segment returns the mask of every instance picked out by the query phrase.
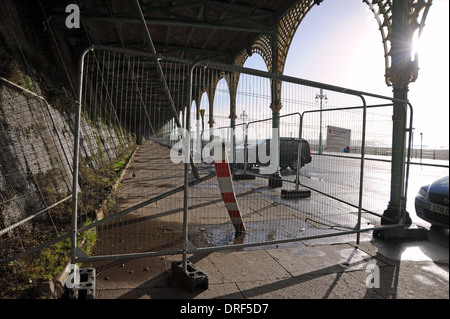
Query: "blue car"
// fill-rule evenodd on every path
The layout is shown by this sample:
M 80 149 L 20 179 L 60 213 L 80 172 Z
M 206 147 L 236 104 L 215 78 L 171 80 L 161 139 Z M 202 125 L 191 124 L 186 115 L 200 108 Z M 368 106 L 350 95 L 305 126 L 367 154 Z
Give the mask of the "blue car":
M 417 216 L 433 225 L 443 227 L 449 229 L 449 175 L 446 175 L 433 182 L 432 184 L 423 186 L 420 188 L 419 192 L 415 198 L 415 208 Z

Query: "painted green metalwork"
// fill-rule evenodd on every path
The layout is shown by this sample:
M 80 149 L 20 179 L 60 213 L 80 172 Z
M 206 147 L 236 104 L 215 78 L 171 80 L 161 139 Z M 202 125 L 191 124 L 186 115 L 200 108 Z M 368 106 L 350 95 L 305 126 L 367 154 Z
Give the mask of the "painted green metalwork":
M 418 76 L 418 54 L 411 60 L 414 33 L 418 32 L 420 38 L 425 22 L 432 1 L 418 0 L 373 0 L 370 4 L 369 0 L 364 0 L 374 14 L 380 28 L 385 52 L 386 84 L 393 87 L 393 98 L 407 100 L 408 87 L 410 82 L 414 82 Z M 411 219 L 406 211 L 404 187 L 405 179 L 405 172 L 406 120 L 407 122 L 404 106 L 395 101 L 393 116 L 392 164 L 391 169 L 391 183 L 390 200 L 384 216 L 397 221 L 402 221 L 406 224 L 411 224 Z M 387 222 L 382 219 L 382 223 Z

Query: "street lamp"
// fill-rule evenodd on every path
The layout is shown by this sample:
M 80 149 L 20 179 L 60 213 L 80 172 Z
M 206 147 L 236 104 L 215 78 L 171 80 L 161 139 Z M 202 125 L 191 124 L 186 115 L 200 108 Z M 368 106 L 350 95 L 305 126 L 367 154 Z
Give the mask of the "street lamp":
M 322 141 L 322 106 L 324 101 L 325 105 L 328 101 L 327 95 L 325 94 L 323 94 L 323 89 L 320 89 L 320 94 L 316 94 L 315 101 L 317 103 L 319 103 L 320 100 L 320 124 L 319 143 L 319 154 L 322 154 L 323 150 Z
M 245 122 L 245 118 L 249 117 L 248 116 L 245 112 L 245 110 L 243 110 L 242 114 L 240 116 L 242 119 L 244 124 Z
M 245 120 L 248 116 L 245 112 L 245 110 L 243 110 L 242 114 L 239 116 L 242 118 L 243 126 L 243 138 L 245 141 Z

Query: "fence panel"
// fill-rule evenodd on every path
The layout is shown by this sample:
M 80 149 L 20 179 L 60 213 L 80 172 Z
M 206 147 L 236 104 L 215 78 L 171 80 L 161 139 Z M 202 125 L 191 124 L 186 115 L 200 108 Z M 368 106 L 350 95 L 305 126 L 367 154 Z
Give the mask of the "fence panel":
M 268 166 L 257 162 L 257 144 L 273 136 L 273 117 L 260 118 L 270 113 L 271 100 L 265 97 L 267 92 L 263 83 L 278 80 L 277 76 L 270 75 L 264 80 L 257 73 L 245 74 L 247 70 L 240 70 L 236 96 L 236 119 L 240 113 L 247 115 L 238 120 L 248 124 L 243 134 L 247 138 L 245 147 L 237 145 L 235 150 L 228 145 L 231 154 L 235 151 L 235 157 L 231 156 L 236 174 L 245 173 L 253 175 L 254 179 L 235 180 L 234 184 L 238 205 L 246 227 L 245 234 L 233 234 L 233 227 L 227 218 L 225 206 L 204 213 L 207 220 L 221 219 L 219 224 L 200 227 L 203 232 L 195 234 L 190 232 L 191 236 L 197 238 L 195 244 L 198 249 L 220 249 L 241 244 L 239 247 L 258 245 L 351 233 L 358 234 L 361 229 L 372 229 L 380 225 L 380 218 L 389 201 L 391 154 L 381 151 L 392 147 L 392 100 L 373 96 L 362 99 L 359 95 L 331 87 L 326 92 L 318 86 L 304 84 L 296 79 L 288 78 L 281 80 L 282 96 L 278 135 L 283 138 L 304 138 L 310 146 L 313 161 L 296 170 L 296 166 L 283 163 L 280 145 L 279 171 L 268 171 Z M 299 187 L 304 190 L 311 190 L 311 197 L 299 200 L 286 199 L 279 195 L 281 191 L 296 189 L 296 177 L 299 173 Z M 235 68 L 217 68 L 209 63 L 202 73 L 226 74 Z M 269 187 L 269 180 L 274 173 L 280 175 L 283 182 L 282 189 Z M 264 146 L 263 157 L 270 162 L 270 148 Z M 238 156 L 241 147 L 247 151 L 247 155 Z M 246 97 L 243 105 L 239 105 L 239 97 Z M 190 192 L 194 195 L 199 186 L 195 186 Z M 365 99 L 370 100 L 371 105 L 366 105 Z M 337 136 L 343 132 L 349 136 Z M 235 135 L 236 139 L 245 139 Z M 221 132 L 228 130 L 222 127 Z
M 0 260 L 8 260 L 38 246 L 42 245 L 69 230 L 71 214 L 67 209 L 71 193 L 71 155 L 70 148 L 72 143 L 71 136 L 64 133 L 69 131 L 70 120 L 61 113 L 50 106 L 46 100 L 38 94 L 2 78 L 0 89 L 0 101 L 2 108 L 0 131 L 0 136 L 3 145 L 0 159 Z
M 183 184 L 184 169 L 183 160 L 186 149 L 180 138 L 184 133 L 182 129 L 174 130 L 181 119 L 173 114 L 167 104 L 167 93 L 175 104 L 180 105 L 185 103 L 186 86 L 184 82 L 188 76 L 188 65 L 165 61 L 158 62 L 155 56 L 134 54 L 119 50 L 98 48 L 87 54 L 84 60 L 84 71 L 83 109 L 92 113 L 90 119 L 101 115 L 107 122 L 108 127 L 116 126 L 118 131 L 129 133 L 124 137 L 131 145 L 134 141 L 138 145 L 131 162 L 122 178 L 115 196 L 109 199 L 107 213 L 103 218 L 90 226 L 83 223 L 83 211 L 78 211 L 78 226 L 80 230 L 96 227 L 98 240 L 91 257 L 104 257 L 149 251 L 163 251 L 169 249 L 181 249 L 183 234 Z M 156 75 L 157 66 L 159 62 L 164 74 L 164 80 Z M 130 134 L 134 140 L 129 140 Z
M 389 158 L 365 167 L 366 147 L 381 141 L 389 146 L 392 141 L 383 132 L 392 130 L 387 120 L 393 102 L 382 97 L 372 96 L 386 103 L 383 113 L 372 111 L 377 105 L 367 105 L 359 92 L 348 90 L 255 70 L 211 63 L 194 62 L 153 55 L 144 52 L 98 47 L 86 60 L 84 100 L 86 109 L 94 109 L 89 104 L 100 99 L 99 105 L 111 105 L 111 113 L 97 108 L 97 113 L 103 112 L 105 118 L 114 119 L 121 130 L 132 134 L 139 146 L 115 196 L 116 206 L 104 219 L 78 228 L 80 233 L 96 226 L 99 243 L 90 257 L 78 255 L 83 261 L 116 258 L 152 256 L 164 254 L 185 254 L 203 250 L 210 250 L 261 245 L 359 233 L 363 214 L 371 209 L 379 212 L 378 206 L 373 208 L 363 200 L 365 173 L 369 168 L 369 179 L 378 174 L 381 165 L 384 171 L 390 164 Z M 239 149 L 249 150 L 249 145 L 276 136 L 296 141 L 302 155 L 303 143 L 297 143 L 302 138 L 308 142 L 312 161 L 302 166 L 292 160 L 287 164 L 283 161 L 282 146 L 274 152 L 281 155 L 271 160 L 270 146 L 261 152 L 266 162 L 248 166 L 248 159 L 240 163 Z M 226 158 L 232 165 L 232 173 L 247 173 L 254 177 L 233 181 L 234 196 L 223 196 L 233 190 L 223 188 L 211 163 L 210 150 L 214 149 L 214 155 L 218 154 L 214 141 L 225 145 Z M 200 119 L 197 107 L 191 104 L 191 100 L 199 101 L 204 92 L 209 92 L 208 129 Z M 287 199 L 279 195 L 282 190 L 291 190 L 299 187 L 311 191 L 311 196 L 300 200 Z M 216 84 L 227 82 L 231 94 L 228 98 L 216 96 L 225 92 L 214 92 Z M 235 216 L 242 216 L 245 226 L 245 232 L 236 232 L 232 221 Z M 279 103 L 270 97 L 271 83 L 282 90 Z M 229 120 L 234 120 L 233 127 L 222 127 L 227 113 Z M 270 184 L 273 178 L 282 179 L 281 189 Z M 227 201 L 236 198 L 235 209 L 231 212 Z M 277 108 L 281 109 L 280 116 L 270 117 Z M 388 179 L 382 181 L 382 186 L 389 189 Z M 364 220 L 364 224 L 373 226 L 377 223 Z M 342 131 L 349 136 L 337 136 Z
M 260 71 L 219 64 L 187 61 L 136 51 L 98 46 L 87 53 L 83 63 L 80 100 L 83 112 L 79 132 L 73 141 L 58 124 L 60 120 L 47 105 L 41 105 L 39 115 L 29 114 L 24 136 L 33 137 L 33 130 L 40 129 L 42 122 L 52 123 L 55 133 L 50 130 L 38 134 L 49 140 L 20 141 L 24 155 L 42 144 L 46 150 L 54 146 L 53 155 L 23 165 L 19 172 L 26 174 L 26 167 L 34 173 L 32 164 L 56 178 L 50 189 L 48 183 L 43 183 L 38 174 L 31 174 L 34 186 L 43 199 L 44 190 L 67 196 L 46 201 L 37 213 L 51 220 L 50 210 L 71 195 L 66 192 L 71 171 L 71 150 L 61 138 L 80 143 L 80 165 L 77 179 L 81 192 L 76 202 L 74 234 L 85 234 L 95 228 L 97 243 L 87 257 L 76 249 L 72 250 L 78 261 L 188 253 L 204 250 L 226 249 L 289 242 L 314 238 L 355 234 L 378 227 L 381 214 L 389 200 L 392 132 L 392 99 Z M 210 158 L 205 158 L 215 146 L 214 141 L 224 145 L 234 174 L 247 173 L 250 177 L 233 181 L 237 208 L 231 213 Z M 90 170 L 110 181 L 106 165 L 120 165 L 131 154 L 131 159 L 119 184 L 114 186 L 113 196 L 107 196 L 110 189 L 95 195 L 104 200 L 105 214 L 93 211 L 89 196 L 92 184 Z M 282 144 L 275 152 L 266 145 L 264 151 L 260 151 L 263 161 L 255 162 L 257 149 L 249 154 L 250 146 L 277 136 L 297 142 L 299 154 L 303 154 L 301 139 L 307 140 L 312 160 L 304 165 L 296 165 L 292 159 L 285 161 Z M 1 171 L 2 214 L 12 205 L 22 205 L 19 199 L 28 197 L 27 188 L 20 193 L 11 173 Z M 197 107 L 192 107 L 191 100 L 199 101 L 204 92 L 208 92 L 211 105 L 201 123 Z M 301 199 L 288 199 L 279 195 L 282 191 L 300 188 L 311 191 L 311 195 Z M 243 217 L 246 232 L 236 232 L 231 219 L 236 212 Z M 56 171 L 44 168 L 43 163 L 58 163 Z M 13 130 L 11 125 L 2 125 L 2 136 Z M 272 187 L 272 178 L 281 179 L 282 187 Z M 280 100 L 275 100 L 270 94 L 278 90 L 282 93 Z M 2 237 L 11 228 L 2 221 Z M 3 258 L 11 257 L 12 251 L 3 250 Z M 228 85 L 230 95 L 225 97 L 224 82 Z M 238 153 L 243 150 L 248 153 L 242 157 Z M 231 119 L 233 126 L 225 126 Z M 221 88 L 214 92 L 218 82 Z M 60 234 L 53 223 L 54 232 Z M 279 116 L 271 117 L 279 110 Z M 281 155 L 272 159 L 274 153 Z
M 390 148 L 392 127 L 391 115 L 392 111 L 392 105 L 380 107 L 366 106 L 366 132 L 364 136 L 362 132 L 363 113 L 364 107 L 359 108 L 328 110 L 324 111 L 323 120 L 324 126 L 327 127 L 322 153 L 314 154 L 314 161 L 305 167 L 301 175 L 301 183 L 310 188 L 334 198 L 353 207 L 352 214 L 357 214 L 361 199 L 361 209 L 363 214 L 370 213 L 381 215 L 389 200 L 389 193 L 391 162 L 391 154 L 379 151 L 380 147 Z M 310 127 L 310 123 L 316 122 L 320 112 L 306 112 L 303 117 L 305 125 Z M 351 135 L 347 149 L 344 142 L 336 147 L 340 140 L 336 140 L 333 134 Z M 364 224 L 373 226 L 379 224 L 379 220 L 373 219 Z M 345 128 L 350 131 L 336 132 L 336 127 Z M 364 160 L 363 174 L 361 174 L 361 161 Z M 304 135 L 308 139 L 308 129 Z M 364 145 L 361 144 L 364 137 Z M 361 152 L 364 146 L 364 154 Z

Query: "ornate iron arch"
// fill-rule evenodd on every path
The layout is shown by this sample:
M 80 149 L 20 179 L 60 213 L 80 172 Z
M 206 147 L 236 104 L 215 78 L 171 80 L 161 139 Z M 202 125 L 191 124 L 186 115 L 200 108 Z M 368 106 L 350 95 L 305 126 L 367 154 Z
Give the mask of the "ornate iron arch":
M 382 39 L 385 55 L 385 78 L 387 86 L 392 86 L 393 84 L 392 77 L 397 75 L 393 74 L 392 65 L 392 29 L 393 15 L 392 10 L 393 4 L 393 0 L 363 0 L 363 2 L 367 4 L 373 13 L 378 24 Z M 407 22 L 409 27 L 406 31 L 409 39 L 412 39 L 415 32 L 417 32 L 420 39 L 420 37 L 424 27 L 426 18 L 430 7 L 432 4 L 432 0 L 407 0 L 408 5 Z M 417 53 L 410 65 L 409 72 L 409 82 L 414 82 L 418 76 L 418 56 Z
M 234 65 L 242 67 L 248 58 L 255 53 L 259 54 L 263 59 L 267 67 L 267 71 L 271 69 L 272 53 L 271 43 L 271 39 L 265 35 L 263 35 L 256 40 L 252 45 L 244 50 L 236 57 L 234 61 Z
M 270 35 L 265 34 L 259 37 L 255 42 L 240 53 L 234 60 L 234 64 L 238 66 L 243 66 L 247 58 L 256 52 L 262 57 L 266 65 L 268 71 L 277 74 L 283 74 L 288 52 L 294 36 L 299 26 L 306 15 L 314 5 L 318 5 L 324 0 L 309 0 L 307 1 L 299 1 L 279 20 L 273 31 Z M 274 103 L 271 104 L 271 109 L 278 114 L 282 106 L 280 101 L 281 91 L 281 83 L 277 81 L 272 82 L 273 89 Z M 233 88 L 236 89 L 239 79 L 239 75 L 233 80 Z
M 285 64 L 287 57 L 288 52 L 295 34 L 298 28 L 305 17 L 315 4 L 319 5 L 323 1 L 312 0 L 307 1 L 300 1 L 285 15 L 283 17 L 279 23 L 277 34 L 277 43 L 278 59 L 277 70 L 273 70 L 277 73 L 282 74 L 284 71 Z
M 273 34 L 276 34 L 276 54 L 277 66 L 275 70 L 273 70 L 273 40 L 271 35 L 263 35 L 256 40 L 252 45 L 244 50 L 235 58 L 234 63 L 237 66 L 243 66 L 248 57 L 257 52 L 263 59 L 269 72 L 281 74 L 283 73 L 288 52 L 294 36 L 297 30 L 307 13 L 311 10 L 314 5 L 319 5 L 321 1 L 313 0 L 309 0 L 307 1 L 300 1 L 280 19 Z
M 209 111 L 208 113 L 210 117 L 208 121 L 209 124 L 212 125 L 214 121 L 214 100 L 217 88 L 219 81 L 223 79 L 226 81 L 230 97 L 230 101 L 233 97 L 234 98 L 231 94 L 232 82 L 232 78 L 230 74 L 226 72 L 221 71 L 220 73 L 213 72 L 208 75 L 208 79 L 205 83 L 198 85 L 193 94 L 194 96 L 193 100 L 196 102 L 196 112 L 197 120 L 199 117 L 199 112 L 201 101 L 203 94 L 206 94 L 208 100 L 209 106 Z

